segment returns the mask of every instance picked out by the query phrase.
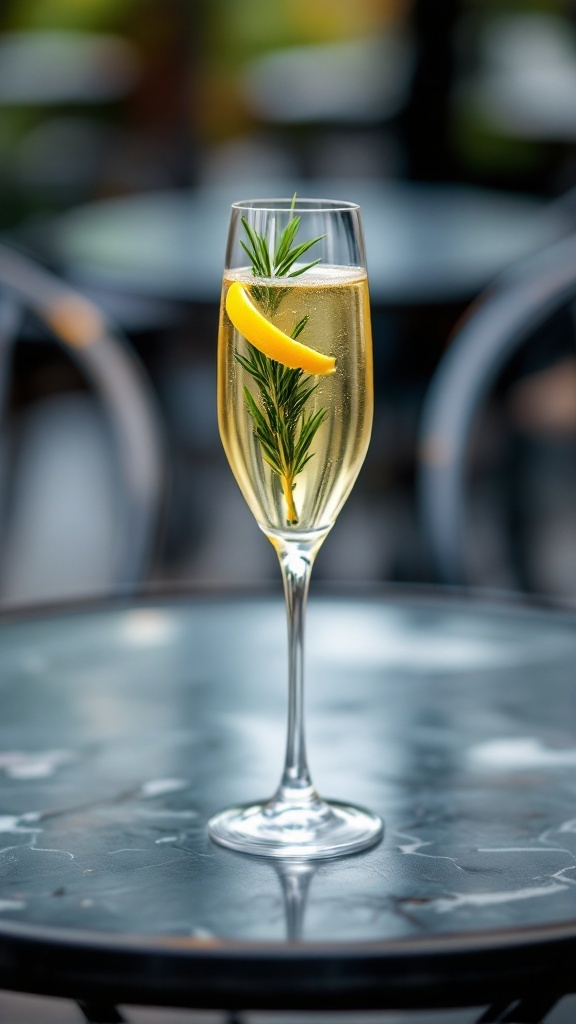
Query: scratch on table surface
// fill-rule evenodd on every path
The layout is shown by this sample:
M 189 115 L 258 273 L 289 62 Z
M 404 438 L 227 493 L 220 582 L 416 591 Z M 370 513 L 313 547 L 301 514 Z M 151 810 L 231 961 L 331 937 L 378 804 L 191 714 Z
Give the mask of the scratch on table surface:
M 402 854 L 407 855 L 418 856 L 438 860 L 446 860 L 451 862 L 460 871 L 465 870 L 458 862 L 455 857 L 442 854 L 427 853 L 422 852 L 422 848 L 434 845 L 433 841 L 429 840 L 424 840 L 410 834 L 396 830 L 394 834 L 402 838 L 408 839 L 411 842 L 404 844 L 399 844 L 398 848 Z
M 60 854 L 64 855 L 73 860 L 76 860 L 75 856 L 72 852 L 55 848 L 44 848 L 31 844 L 30 849 L 36 852 L 44 852 L 49 853 Z
M 147 848 L 128 847 L 130 848 L 120 848 L 113 850 L 107 851 L 107 855 L 112 856 L 120 853 L 124 853 L 147 852 Z
M 467 906 L 480 907 L 499 905 L 517 901 L 548 896 L 567 890 L 568 884 L 552 883 L 544 886 L 528 887 L 523 889 L 502 891 L 490 893 L 455 893 L 445 897 L 441 897 L 427 901 L 424 909 L 445 913 Z

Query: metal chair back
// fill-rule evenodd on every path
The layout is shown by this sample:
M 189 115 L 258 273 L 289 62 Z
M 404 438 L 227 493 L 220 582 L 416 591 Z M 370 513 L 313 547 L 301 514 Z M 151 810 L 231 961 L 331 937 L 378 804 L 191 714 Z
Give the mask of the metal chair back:
M 472 306 L 456 330 L 429 386 L 421 417 L 418 451 L 418 497 L 422 530 L 434 577 L 444 584 L 461 585 L 469 582 L 466 565 L 465 532 L 467 509 L 467 469 L 472 430 L 479 411 L 504 368 L 525 343 L 556 313 L 576 297 L 576 236 L 569 236 L 501 276 Z
M 109 324 L 100 310 L 90 301 L 35 261 L 5 245 L 0 245 L 0 416 L 4 408 L 10 381 L 13 346 L 19 335 L 24 316 L 32 312 L 75 362 L 103 411 L 106 423 L 112 435 L 122 491 L 118 520 L 115 524 L 116 539 L 110 590 L 132 590 L 145 580 L 149 572 L 156 545 L 166 485 L 164 440 L 161 419 L 151 387 L 135 353 L 118 329 Z

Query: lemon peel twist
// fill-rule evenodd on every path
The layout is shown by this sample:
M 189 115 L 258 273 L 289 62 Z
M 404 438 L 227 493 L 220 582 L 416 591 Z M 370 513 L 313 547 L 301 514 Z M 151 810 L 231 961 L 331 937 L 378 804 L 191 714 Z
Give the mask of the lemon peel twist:
M 249 293 L 248 287 L 235 280 L 230 286 L 226 298 L 226 311 L 233 325 L 246 340 L 266 356 L 290 368 L 299 369 L 313 375 L 327 375 L 335 372 L 336 362 L 334 357 L 325 355 L 291 338 L 263 316 L 252 302 Z

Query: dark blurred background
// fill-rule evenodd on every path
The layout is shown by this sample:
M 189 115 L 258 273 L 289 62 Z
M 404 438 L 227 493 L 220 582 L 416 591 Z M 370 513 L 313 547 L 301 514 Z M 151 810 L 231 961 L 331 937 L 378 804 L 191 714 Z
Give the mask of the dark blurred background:
M 171 487 L 155 575 L 159 580 L 233 582 L 277 578 L 275 555 L 256 527 L 227 468 L 217 433 L 215 402 L 217 308 L 229 202 L 259 193 L 324 195 L 358 201 L 364 206 L 373 307 L 377 408 L 371 451 L 359 481 L 317 562 L 319 579 L 428 581 L 431 577 L 415 505 L 416 441 L 422 399 L 455 325 L 472 300 L 506 267 L 571 228 L 576 172 L 576 4 L 562 0 L 251 0 L 4 0 L 0 17 L 0 235 L 86 291 L 124 328 L 152 378 L 169 437 Z M 512 585 L 498 511 L 503 484 L 501 454 L 512 435 L 530 439 L 524 507 L 534 535 L 527 588 L 572 596 L 576 591 L 576 513 L 575 496 L 576 371 L 571 338 L 547 336 L 513 369 L 486 412 L 475 453 L 476 582 L 495 587 Z M 57 397 L 76 397 L 84 388 L 76 370 L 56 348 L 32 337 L 16 351 L 7 415 L 17 435 L 33 444 L 46 443 L 45 427 L 30 441 L 31 409 Z M 34 598 L 34 585 L 14 586 L 13 599 Z

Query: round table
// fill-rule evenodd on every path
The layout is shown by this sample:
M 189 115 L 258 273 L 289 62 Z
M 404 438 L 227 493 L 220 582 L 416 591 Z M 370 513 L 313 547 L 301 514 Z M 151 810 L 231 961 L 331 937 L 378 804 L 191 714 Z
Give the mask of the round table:
M 383 816 L 386 835 L 378 847 L 356 856 L 312 863 L 280 863 L 233 853 L 210 843 L 205 822 L 220 806 L 271 794 L 280 774 L 285 726 L 285 621 L 281 595 L 273 593 L 166 596 L 2 617 L 0 631 L 0 986 L 88 1001 L 197 1007 L 311 1009 L 478 1006 L 495 999 L 548 1002 L 573 988 L 576 945 L 576 623 L 574 613 L 407 591 L 313 595 L 308 622 L 308 743 L 312 771 L 322 795 L 363 803 Z
M 469 301 L 503 269 L 561 236 L 566 230 L 566 216 L 537 198 L 466 186 L 333 180 L 329 181 L 243 183 L 176 191 L 170 190 L 105 200 L 75 208 L 41 225 L 29 226 L 23 233 L 30 243 L 39 247 L 59 263 L 70 278 L 101 293 L 136 295 L 148 300 L 218 304 L 231 202 L 252 195 L 312 195 L 358 202 L 363 211 L 372 301 L 379 306 L 392 306 Z

